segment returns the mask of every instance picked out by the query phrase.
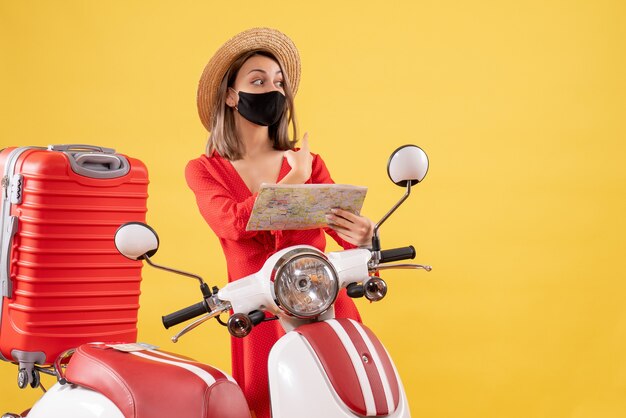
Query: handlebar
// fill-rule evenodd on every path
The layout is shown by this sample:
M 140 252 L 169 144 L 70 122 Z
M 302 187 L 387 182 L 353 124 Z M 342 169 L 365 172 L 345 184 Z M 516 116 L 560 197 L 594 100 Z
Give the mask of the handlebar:
M 385 263 L 390 262 L 410 259 L 414 259 L 416 255 L 415 247 L 411 246 L 397 248 L 393 249 L 385 250 L 380 251 L 380 258 L 379 263 Z
M 165 328 L 167 329 L 175 325 L 179 324 L 188 320 L 207 313 L 211 311 L 208 306 L 205 300 L 177 311 L 170 314 L 162 317 L 162 322 Z

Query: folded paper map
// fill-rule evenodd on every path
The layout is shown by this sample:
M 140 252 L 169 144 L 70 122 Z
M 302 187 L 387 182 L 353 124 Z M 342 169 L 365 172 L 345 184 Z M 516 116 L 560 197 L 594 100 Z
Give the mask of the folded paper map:
M 360 213 L 367 191 L 367 187 L 335 184 L 302 184 L 294 185 L 262 184 L 254 204 L 253 210 L 246 228 L 247 231 L 270 230 L 299 230 L 323 227 L 327 225 L 326 216 L 332 208 L 340 208 L 356 214 Z

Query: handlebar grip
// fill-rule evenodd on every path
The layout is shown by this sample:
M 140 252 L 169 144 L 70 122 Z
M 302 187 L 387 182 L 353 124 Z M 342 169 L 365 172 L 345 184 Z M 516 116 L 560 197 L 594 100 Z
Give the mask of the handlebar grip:
M 172 313 L 168 315 L 162 316 L 162 322 L 165 328 L 167 329 L 173 326 L 206 313 L 211 312 L 208 306 L 204 300 L 200 302 Z
M 384 263 L 403 260 L 411 259 L 415 259 L 416 253 L 415 249 L 411 244 L 411 246 L 396 248 L 395 249 L 383 250 L 380 253 L 380 258 L 379 262 Z

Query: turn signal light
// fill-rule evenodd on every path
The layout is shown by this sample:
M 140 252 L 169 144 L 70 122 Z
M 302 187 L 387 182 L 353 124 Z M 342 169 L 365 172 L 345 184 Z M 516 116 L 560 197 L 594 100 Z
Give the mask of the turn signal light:
M 379 301 L 383 299 L 386 295 L 387 291 L 387 287 L 386 282 L 382 279 L 378 277 L 371 277 L 364 285 L 365 293 L 365 297 L 369 300 L 373 302 Z
M 242 338 L 248 335 L 251 331 L 253 327 L 252 321 L 248 315 L 241 313 L 235 313 L 228 319 L 227 327 L 231 335 L 238 338 Z

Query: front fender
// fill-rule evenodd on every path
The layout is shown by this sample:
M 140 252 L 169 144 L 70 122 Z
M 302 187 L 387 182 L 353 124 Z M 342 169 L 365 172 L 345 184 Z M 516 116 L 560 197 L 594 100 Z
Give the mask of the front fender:
M 343 417 L 368 416 L 409 417 L 410 413 L 400 379 L 387 352 L 378 339 L 366 326 L 349 319 L 333 319 L 302 326 L 284 336 L 273 348 L 269 360 L 270 388 L 274 417 L 285 417 L 289 416 L 308 417 L 330 416 Z

